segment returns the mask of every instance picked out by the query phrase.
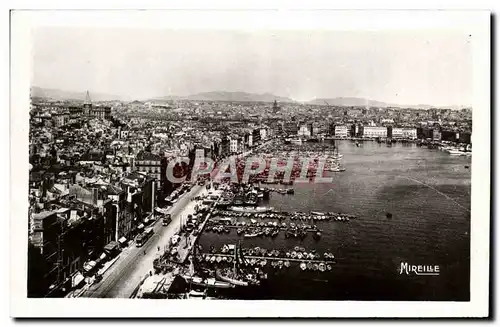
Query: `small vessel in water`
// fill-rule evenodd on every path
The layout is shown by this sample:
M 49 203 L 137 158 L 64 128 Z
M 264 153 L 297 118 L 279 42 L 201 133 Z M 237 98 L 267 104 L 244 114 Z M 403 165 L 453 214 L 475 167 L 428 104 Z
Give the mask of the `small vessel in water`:
M 262 213 L 271 211 L 274 209 L 271 207 L 246 207 L 234 206 L 230 208 L 232 211 L 244 213 Z
M 311 211 L 311 214 L 318 216 L 324 216 L 325 214 L 326 213 L 314 211 Z
M 216 270 L 216 277 L 221 280 L 227 283 L 238 286 L 248 286 L 249 284 L 248 282 L 232 277 L 228 274 L 224 274 L 224 273 L 218 270 Z

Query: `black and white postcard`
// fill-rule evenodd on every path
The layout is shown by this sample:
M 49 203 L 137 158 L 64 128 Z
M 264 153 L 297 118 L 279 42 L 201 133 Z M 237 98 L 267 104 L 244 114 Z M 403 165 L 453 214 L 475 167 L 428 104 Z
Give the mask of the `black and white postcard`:
M 232 11 L 147 10 L 143 11 L 18 11 L 11 13 L 11 141 L 12 147 L 11 282 L 12 316 L 21 317 L 482 317 L 488 316 L 490 199 L 490 13 L 485 11 L 387 11 L 274 10 Z

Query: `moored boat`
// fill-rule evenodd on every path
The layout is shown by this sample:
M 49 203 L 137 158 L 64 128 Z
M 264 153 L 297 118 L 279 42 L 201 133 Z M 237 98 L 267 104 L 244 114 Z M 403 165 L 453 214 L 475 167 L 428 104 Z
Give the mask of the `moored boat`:
M 269 212 L 273 210 L 273 208 L 271 207 L 242 207 L 234 206 L 230 208 L 232 211 L 244 213 L 260 213 Z

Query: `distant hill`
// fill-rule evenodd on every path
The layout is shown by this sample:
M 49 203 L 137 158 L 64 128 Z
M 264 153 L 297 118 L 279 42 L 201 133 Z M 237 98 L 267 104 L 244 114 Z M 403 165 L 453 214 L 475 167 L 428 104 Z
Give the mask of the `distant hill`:
M 393 105 L 383 102 L 361 98 L 351 97 L 338 97 L 336 98 L 320 98 L 314 99 L 308 102 L 309 104 L 324 105 L 327 103 L 332 106 L 362 106 L 385 107 L 393 106 Z
M 287 97 L 276 96 L 270 93 L 265 93 L 261 94 L 242 92 L 212 91 L 214 92 L 206 92 L 198 93 L 186 96 L 164 96 L 143 100 L 143 102 L 152 101 L 188 100 L 195 101 L 218 101 L 241 102 L 272 102 L 276 100 L 280 103 L 295 103 L 297 102 Z M 387 103 L 363 98 L 351 97 L 338 97 L 336 98 L 317 98 L 305 103 L 307 104 L 324 105 L 327 103 L 331 106 L 348 106 L 361 107 L 365 106 L 374 107 L 391 107 L 421 109 L 438 108 L 442 109 L 447 108 L 455 110 L 466 108 L 470 108 L 470 106 L 459 105 L 439 106 L 438 107 L 425 104 L 413 105 L 404 105 Z M 31 89 L 31 97 L 48 98 L 56 100 L 77 100 L 84 101 L 86 91 L 77 92 L 33 86 Z M 116 100 L 123 101 L 131 101 L 132 99 L 127 97 L 102 93 L 96 93 L 90 92 L 90 96 L 93 101 L 112 101 Z
M 434 106 L 426 104 L 410 105 L 393 104 L 389 103 L 362 98 L 352 97 L 338 97 L 336 98 L 320 98 L 314 99 L 308 102 L 308 104 L 321 105 L 326 105 L 327 102 L 331 106 L 346 106 L 361 107 L 365 106 L 372 107 L 380 107 L 384 108 L 389 107 L 403 108 L 420 109 L 428 109 L 433 108 L 459 110 L 457 109 L 469 108 L 470 106 L 459 105 L 441 106 Z
M 270 93 L 259 94 L 242 92 L 234 92 L 216 91 L 211 92 L 206 92 L 190 95 L 186 97 L 187 100 L 204 101 L 223 101 L 246 102 L 274 102 L 275 100 L 282 103 L 287 102 L 295 102 L 291 99 L 286 97 L 277 96 Z
M 56 100 L 77 100 L 84 101 L 85 99 L 86 91 L 77 92 L 73 91 L 67 91 L 56 89 L 45 88 L 34 86 L 31 89 L 31 96 L 34 97 L 44 98 L 48 98 Z M 124 100 L 128 100 L 125 98 L 120 96 L 102 93 L 97 93 L 89 92 L 90 96 L 93 101 L 103 101 Z

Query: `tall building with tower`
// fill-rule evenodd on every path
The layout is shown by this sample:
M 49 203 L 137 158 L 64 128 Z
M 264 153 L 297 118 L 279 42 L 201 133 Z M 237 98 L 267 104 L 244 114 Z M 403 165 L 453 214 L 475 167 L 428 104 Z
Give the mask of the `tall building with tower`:
M 272 110 L 273 108 L 273 112 L 275 112 L 279 111 L 280 108 L 277 102 L 277 100 L 274 100 L 273 106 Z
M 98 106 L 94 107 L 91 100 L 89 93 L 87 89 L 86 94 L 85 101 L 83 107 L 83 112 L 85 117 L 90 118 L 107 119 L 111 119 L 111 107 L 105 106 Z
M 86 92 L 86 94 L 85 101 L 83 106 L 84 110 L 84 116 L 90 116 L 92 113 L 92 102 L 89 93 L 88 89 Z

